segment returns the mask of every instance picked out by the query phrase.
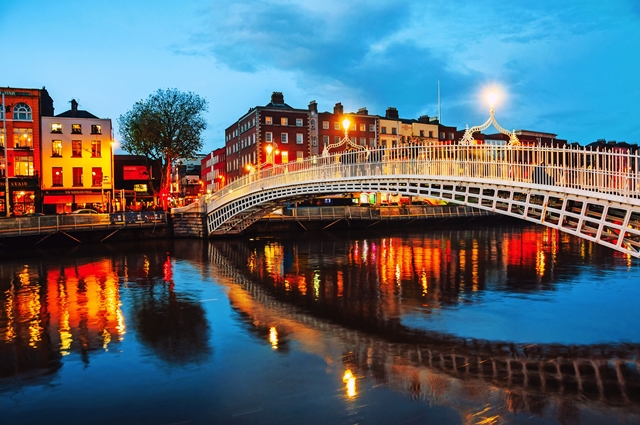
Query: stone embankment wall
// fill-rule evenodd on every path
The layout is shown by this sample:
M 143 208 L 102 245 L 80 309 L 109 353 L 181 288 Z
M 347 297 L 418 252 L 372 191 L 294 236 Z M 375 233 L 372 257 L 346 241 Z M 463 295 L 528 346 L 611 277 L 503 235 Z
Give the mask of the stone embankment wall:
M 172 219 L 173 235 L 174 237 L 197 238 L 207 238 L 208 236 L 206 229 L 206 214 L 199 212 L 185 212 L 181 213 L 173 213 L 171 217 Z

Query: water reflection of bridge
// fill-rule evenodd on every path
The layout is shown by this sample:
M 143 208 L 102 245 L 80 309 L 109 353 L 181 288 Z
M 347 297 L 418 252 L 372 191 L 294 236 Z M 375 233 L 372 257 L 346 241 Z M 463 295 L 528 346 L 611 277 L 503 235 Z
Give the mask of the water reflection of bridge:
M 540 416 L 546 407 L 555 407 L 559 416 L 570 414 L 578 407 L 588 409 L 600 407 L 613 408 L 622 415 L 640 415 L 640 376 L 638 363 L 640 348 L 638 344 L 600 345 L 521 344 L 460 338 L 455 336 L 409 328 L 396 320 L 379 320 L 327 313 L 321 309 L 296 305 L 274 294 L 267 278 L 244 272 L 248 259 L 252 262 L 252 252 L 245 243 L 210 244 L 209 255 L 215 279 L 235 288 L 241 286 L 243 295 L 229 295 L 235 307 L 252 317 L 252 323 L 275 328 L 299 342 L 305 349 L 324 355 L 327 350 L 326 335 L 332 335 L 342 347 L 343 363 L 361 375 L 410 394 L 414 397 L 447 404 L 454 398 L 477 402 L 489 392 L 498 392 L 510 412 L 529 412 Z M 495 413 L 500 415 L 499 408 L 494 406 Z

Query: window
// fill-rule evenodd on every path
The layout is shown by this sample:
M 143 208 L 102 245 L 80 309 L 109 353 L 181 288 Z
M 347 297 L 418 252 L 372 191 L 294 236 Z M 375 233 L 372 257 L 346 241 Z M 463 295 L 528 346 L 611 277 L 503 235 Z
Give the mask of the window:
M 369 126 L 369 130 L 370 132 L 374 132 L 375 130 L 375 124 L 370 124 Z
M 387 133 L 386 129 L 387 131 L 387 128 L 383 126 L 382 128 L 381 126 L 381 134 L 385 134 Z
M 288 143 L 288 134 L 286 133 L 281 133 L 281 142 L 284 143 Z
M 338 143 L 340 142 L 340 138 L 339 136 L 335 136 L 334 139 L 334 143 Z
M 14 148 L 33 148 L 32 129 L 14 129 Z
M 101 187 L 102 185 L 103 178 L 102 169 L 101 167 L 93 167 L 92 170 L 92 186 L 95 187 Z
M 453 140 L 454 138 L 454 133 L 449 133 L 449 139 Z
M 328 145 L 329 143 L 329 136 L 325 136 L 327 135 L 323 136 L 323 145 Z
M 444 132 L 440 132 L 440 139 L 445 139 L 445 134 Z
M 419 135 L 420 133 L 420 137 L 424 137 L 424 130 L 420 130 Z
M 72 185 L 75 187 L 79 187 L 83 186 L 82 177 L 82 171 L 83 171 L 82 167 L 73 167 L 72 171 L 73 173 L 73 181 Z
M 366 131 L 366 124 L 360 124 L 359 127 L 360 131 Z
M 285 125 L 284 126 L 288 125 L 288 118 L 286 117 L 282 117 L 281 120 L 281 125 Z
M 397 130 L 394 126 L 392 129 L 391 127 L 391 134 L 395 135 L 396 133 L 397 135 Z
M 62 157 L 62 141 L 60 140 L 53 140 L 52 143 L 52 157 Z
M 82 134 L 82 129 L 81 124 L 72 124 L 72 128 L 71 133 L 74 134 Z
M 312 146 L 315 146 L 313 147 L 317 146 L 317 136 L 313 136 L 312 141 Z
M 101 125 L 91 125 L 91 134 L 102 134 L 101 129 Z
M 366 139 L 365 137 L 361 137 L 360 140 L 360 145 L 365 146 L 366 144 Z
M 4 119 L 4 105 L 0 104 L 0 120 Z
M 430 131 L 428 132 L 429 136 L 427 137 L 432 138 L 433 138 L 433 131 Z
M 5 131 L 2 127 L 2 129 L 0 129 L 0 147 L 4 147 L 5 145 L 5 140 L 4 133 L 5 135 Z
M 62 133 L 62 124 L 58 123 L 52 123 L 51 126 L 51 133 Z
M 316 120 L 312 119 L 310 121 L 310 127 L 311 129 L 315 129 L 315 121 Z
M 14 175 L 19 176 L 34 176 L 34 163 L 33 156 L 15 156 L 14 159 Z
M 370 147 L 375 147 L 375 138 L 371 138 L 369 139 Z
M 323 121 L 322 126 L 323 129 L 328 130 L 329 128 L 329 122 L 327 121 Z
M 72 143 L 72 157 L 77 158 L 83 157 L 82 156 L 82 141 L 78 140 L 73 140 Z
M 273 140 L 272 136 L 272 132 L 266 132 L 265 135 L 265 141 L 271 143 Z
M 297 133 L 296 136 L 296 144 L 302 144 L 303 142 L 303 134 L 301 133 Z
M 288 163 L 288 151 L 281 151 L 281 155 L 280 153 L 281 159 L 281 163 Z
M 97 158 L 101 157 L 101 141 L 99 140 L 92 140 L 91 143 L 91 157 L 93 158 Z
M 303 126 L 303 119 L 296 119 L 296 126 L 301 127 Z
M 340 123 L 338 122 L 334 122 L 334 130 L 340 130 Z
M 62 167 L 53 167 L 52 170 L 52 186 L 63 186 L 63 180 Z
M 273 123 L 273 118 L 270 116 L 266 116 L 265 119 L 265 124 L 270 125 L 274 124 Z
M 300 151 L 297 151 L 296 154 L 296 158 L 297 162 L 302 162 L 304 159 L 304 152 Z
M 31 109 L 27 104 L 23 103 L 18 103 L 13 110 L 13 119 L 17 121 L 32 121 L 32 113 Z

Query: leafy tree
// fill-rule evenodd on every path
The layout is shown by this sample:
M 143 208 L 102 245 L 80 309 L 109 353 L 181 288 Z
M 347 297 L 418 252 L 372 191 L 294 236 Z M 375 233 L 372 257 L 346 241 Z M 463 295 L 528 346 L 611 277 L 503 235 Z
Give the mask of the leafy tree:
M 151 174 L 150 169 L 153 162 L 159 163 L 161 171 L 160 189 L 167 194 L 170 184 L 171 165 L 179 158 L 193 159 L 203 145 L 201 134 L 206 128 L 206 121 L 203 116 L 208 107 L 207 101 L 196 94 L 190 92 L 186 93 L 173 89 L 163 90 L 159 89 L 145 100 L 137 101 L 131 110 L 122 115 L 118 118 L 119 132 L 122 138 L 121 148 L 130 154 L 143 155 L 147 158 L 147 170 L 149 177 L 149 185 L 155 198 L 156 192 L 151 181 Z

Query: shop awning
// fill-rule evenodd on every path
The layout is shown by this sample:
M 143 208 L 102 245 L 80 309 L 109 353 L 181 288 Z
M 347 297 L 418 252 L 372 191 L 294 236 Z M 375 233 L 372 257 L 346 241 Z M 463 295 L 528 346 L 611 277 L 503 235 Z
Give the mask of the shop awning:
M 101 203 L 103 202 L 103 198 L 101 194 L 84 194 L 80 195 L 74 195 L 75 197 L 75 202 L 79 204 L 80 203 Z
M 73 196 L 71 195 L 45 195 L 44 198 L 44 204 L 65 204 L 69 203 L 69 204 L 73 202 Z

